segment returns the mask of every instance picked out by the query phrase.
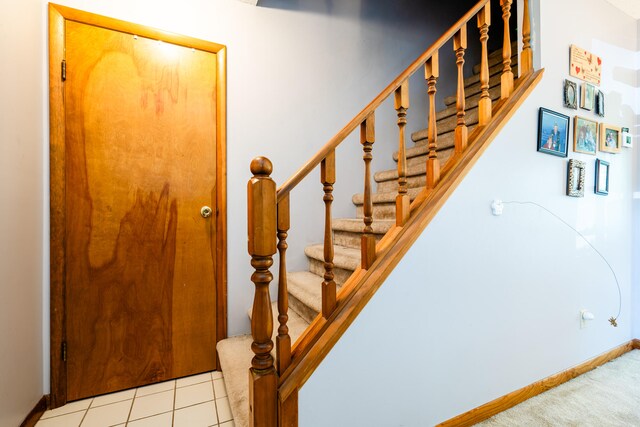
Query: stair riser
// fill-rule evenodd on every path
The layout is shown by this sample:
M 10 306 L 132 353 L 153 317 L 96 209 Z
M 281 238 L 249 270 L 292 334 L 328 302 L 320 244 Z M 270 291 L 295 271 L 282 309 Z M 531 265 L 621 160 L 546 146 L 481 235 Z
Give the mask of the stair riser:
M 490 68 L 497 67 L 499 71 L 503 69 L 503 62 L 502 53 L 489 58 L 488 64 Z M 511 67 L 514 68 L 514 64 L 517 60 L 517 51 L 514 55 L 512 51 L 511 63 Z M 481 64 L 476 64 L 473 68 L 473 73 L 477 75 L 480 71 Z
M 396 207 L 395 204 L 389 204 L 386 203 L 382 204 L 373 204 L 373 219 L 393 219 L 396 215 L 395 211 Z M 356 206 L 356 218 L 364 218 L 362 205 Z
M 465 108 L 469 109 L 471 105 L 477 106 L 478 103 L 475 97 L 481 93 L 481 87 L 479 83 L 470 87 L 464 90 L 468 100 L 474 99 L 474 105 L 470 101 L 470 105 Z M 496 81 L 490 82 L 490 95 L 492 99 L 496 99 L 495 94 L 497 93 L 499 98 L 500 92 L 501 75 L 493 77 Z M 455 107 L 456 101 L 456 96 L 451 96 L 444 99 L 445 104 L 449 107 Z M 443 111 L 442 115 L 446 114 Z M 479 101 L 479 96 L 477 98 Z
M 472 85 L 478 83 L 480 80 L 479 69 L 478 67 L 478 72 L 469 77 L 464 80 L 465 88 Z M 497 74 L 501 74 L 503 70 L 503 65 L 504 64 L 500 63 L 489 68 L 489 73 L 490 77 Z M 517 73 L 517 57 L 512 55 L 512 62 L 511 64 L 514 75 Z M 479 67 L 479 65 L 476 66 Z
M 334 280 L 338 285 L 342 285 L 351 275 L 354 271 L 343 269 L 338 267 L 334 267 L 333 271 L 334 275 Z M 309 259 L 309 271 L 315 274 L 320 276 L 324 276 L 324 263 L 318 260 L 311 258 L 313 259 Z M 322 282 L 319 282 L 318 286 L 320 287 Z
M 414 176 L 407 178 L 407 182 L 408 188 L 413 188 L 424 187 L 426 184 L 426 174 Z M 396 180 L 391 180 L 389 181 L 384 181 L 377 184 L 378 192 L 397 192 L 398 185 Z
M 337 245 L 354 248 L 361 248 L 361 241 L 362 233 L 349 232 L 345 231 L 334 231 L 334 243 Z M 375 235 L 377 243 L 381 239 L 383 235 Z M 364 229 L 364 222 L 363 227 Z
M 407 160 L 407 167 L 410 168 L 414 167 L 415 165 L 419 165 L 426 164 L 426 162 L 428 155 L 427 153 Z M 448 148 L 437 152 L 438 157 L 442 163 L 449 159 L 454 152 L 454 147 Z
M 293 295 L 289 292 L 288 297 L 289 309 L 292 310 L 296 313 L 306 321 L 310 323 L 313 321 L 318 314 L 314 309 L 306 305 L 299 300 Z M 274 330 L 278 329 L 274 327 Z M 320 284 L 317 285 L 320 286 Z
M 439 120 L 453 116 L 457 116 L 457 108 L 456 104 L 457 100 L 455 96 L 450 97 L 446 97 L 444 101 L 447 108 L 438 112 L 435 119 Z M 465 110 L 468 110 L 477 107 L 480 97 L 479 84 L 477 90 L 474 88 L 464 94 L 466 95 L 465 102 Z M 501 75 L 496 76 L 497 83 L 492 80 L 490 83 L 490 90 L 500 86 L 501 80 L 500 81 Z

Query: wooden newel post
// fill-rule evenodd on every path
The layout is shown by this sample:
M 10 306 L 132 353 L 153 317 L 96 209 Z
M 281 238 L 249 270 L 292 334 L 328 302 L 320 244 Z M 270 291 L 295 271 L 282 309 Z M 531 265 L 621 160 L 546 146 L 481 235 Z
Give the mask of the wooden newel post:
M 251 265 L 255 270 L 250 279 L 255 285 L 255 293 L 252 312 L 251 327 L 253 342 L 251 347 L 254 354 L 249 372 L 249 403 L 250 427 L 275 427 L 277 423 L 277 384 L 278 380 L 271 351 L 274 347 L 271 338 L 273 330 L 272 312 L 269 291 L 269 285 L 273 278 L 269 269 L 273 263 L 272 257 L 276 250 L 276 184 L 270 177 L 272 170 L 272 163 L 266 157 L 257 157 L 251 162 L 250 169 L 253 176 L 247 184 L 248 204 L 248 251 L 251 256 Z

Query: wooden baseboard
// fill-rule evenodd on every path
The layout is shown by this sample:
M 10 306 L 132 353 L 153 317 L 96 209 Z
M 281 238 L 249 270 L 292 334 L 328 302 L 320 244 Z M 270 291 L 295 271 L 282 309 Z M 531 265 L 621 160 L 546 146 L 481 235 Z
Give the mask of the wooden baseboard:
M 438 425 L 442 427 L 457 426 L 455 427 L 471 426 L 487 419 L 520 403 L 596 368 L 634 349 L 640 349 L 640 339 L 635 339 L 628 342 L 572 368 L 553 375 L 508 394 L 446 421 Z
M 40 418 L 46 410 L 48 406 L 48 395 L 45 395 L 38 401 L 34 407 L 26 417 L 19 427 L 34 427 Z

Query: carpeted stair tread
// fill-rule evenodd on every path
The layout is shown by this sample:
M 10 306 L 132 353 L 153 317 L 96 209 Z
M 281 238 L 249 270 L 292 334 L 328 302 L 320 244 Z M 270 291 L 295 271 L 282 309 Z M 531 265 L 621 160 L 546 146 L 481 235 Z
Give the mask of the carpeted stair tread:
M 364 226 L 362 219 L 348 218 L 343 218 L 339 219 L 333 219 L 332 224 L 333 231 L 344 231 L 356 233 L 362 233 Z M 376 234 L 384 234 L 395 225 L 395 220 L 379 220 L 372 223 L 373 233 Z
M 234 421 L 236 427 L 248 427 L 248 372 L 253 354 L 251 347 L 253 337 L 249 334 L 225 339 L 217 343 L 217 349 L 225 381 L 229 401 Z M 287 323 L 293 344 L 310 324 L 293 311 L 289 310 L 289 318 Z M 277 302 L 273 302 L 272 306 L 273 318 L 273 338 L 274 342 L 277 335 L 277 329 L 279 324 L 277 320 Z M 275 347 L 272 353 L 275 358 Z
M 474 96 L 481 94 L 481 85 L 479 82 L 465 87 L 465 97 L 470 105 Z M 490 89 L 494 89 L 500 87 L 501 83 L 501 73 L 495 75 L 491 77 L 489 83 Z M 457 99 L 455 95 L 450 95 L 452 96 L 444 97 L 444 104 L 450 108 L 455 108 Z M 468 104 L 465 108 L 469 108 Z M 474 104 L 477 105 L 477 100 Z
M 288 291 L 290 295 L 290 302 L 292 297 L 299 302 L 307 307 L 306 313 L 301 314 L 302 318 L 308 316 L 307 321 L 311 322 L 321 310 L 322 304 L 322 286 L 323 278 L 308 271 L 298 271 L 296 272 L 288 272 L 287 277 L 288 287 Z M 338 285 L 338 290 L 341 288 Z
M 501 70 L 503 67 L 502 49 L 498 49 L 500 50 L 495 51 L 488 55 L 488 64 L 490 68 L 492 67 L 499 66 Z M 479 63 L 474 65 L 472 70 L 474 74 L 478 74 L 480 72 L 481 64 Z M 513 63 L 515 58 L 517 61 L 517 51 L 514 49 L 512 49 L 511 67 L 513 68 Z
M 248 370 L 251 365 L 253 354 L 251 350 L 252 339 L 251 335 L 243 335 L 225 339 L 217 343 L 217 349 L 224 378 L 228 397 L 234 421 L 235 427 L 246 427 L 249 425 L 248 420 Z
M 448 149 L 453 148 L 455 144 L 454 136 L 455 137 L 454 132 L 450 132 L 438 137 L 437 146 L 437 150 L 435 151 L 440 151 Z M 405 153 L 407 160 L 417 157 L 426 156 L 429 150 L 428 148 L 428 144 L 420 144 L 409 148 L 406 148 Z M 475 128 L 476 125 L 467 125 L 468 129 L 469 136 Z M 398 153 L 397 151 L 393 153 L 393 157 L 394 161 L 398 162 Z
M 380 204 L 395 203 L 395 200 L 398 193 L 396 189 L 393 191 L 377 193 L 372 194 L 372 200 L 373 204 Z M 422 191 L 422 187 L 417 187 L 413 188 L 409 188 L 407 192 L 411 200 L 415 199 L 420 192 Z M 352 196 L 352 202 L 357 206 L 364 204 L 364 195 L 361 193 Z M 374 221 L 374 225 L 376 221 L 384 221 L 381 219 Z M 362 220 L 358 220 L 358 221 L 362 222 Z M 386 221 L 391 221 L 387 219 Z
M 436 119 L 441 120 L 450 117 L 457 117 L 457 106 L 456 104 L 457 100 L 455 96 L 445 98 L 445 103 L 448 107 L 436 113 Z M 477 89 L 473 88 L 466 92 L 465 105 L 465 111 L 467 111 L 478 106 L 481 94 L 479 83 Z M 495 99 L 500 98 L 501 75 L 498 75 L 491 78 L 497 80 L 497 84 L 495 81 L 490 81 L 490 98 Z M 453 102 L 446 103 L 451 100 Z M 496 91 L 498 95 L 496 96 Z
M 361 254 L 360 251 L 354 248 L 349 248 L 338 245 L 334 245 L 334 257 L 333 261 L 334 267 L 336 267 L 352 271 L 359 267 Z M 305 247 L 305 252 L 307 257 L 324 262 L 324 244 L 316 244 Z
M 374 175 L 374 180 L 378 183 L 385 181 L 392 180 L 397 180 L 398 176 L 398 170 L 396 169 L 383 170 L 385 171 L 376 172 Z M 426 172 L 426 161 L 415 165 L 407 167 L 406 176 L 409 177 L 425 174 Z M 441 165 L 441 167 L 445 156 L 439 157 Z M 371 197 L 375 198 L 375 194 Z

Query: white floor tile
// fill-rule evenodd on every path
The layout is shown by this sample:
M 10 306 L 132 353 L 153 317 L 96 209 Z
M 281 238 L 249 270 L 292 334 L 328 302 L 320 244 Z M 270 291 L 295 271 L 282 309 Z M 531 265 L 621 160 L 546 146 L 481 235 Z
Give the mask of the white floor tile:
M 122 401 L 129 400 L 133 399 L 136 390 L 134 389 L 122 391 L 95 397 L 91 404 L 91 408 L 92 408 Z
M 230 421 L 219 424 L 219 427 L 235 427 L 235 424 L 233 420 L 231 421 Z
M 172 427 L 173 413 L 171 412 L 162 414 L 129 422 L 127 427 Z
M 211 375 L 208 371 L 207 373 L 195 375 L 183 378 L 178 379 L 175 386 L 179 388 L 209 381 L 211 381 Z
M 218 416 L 219 423 L 221 423 L 232 420 L 233 417 L 231 411 L 228 399 L 227 397 L 220 399 L 216 399 L 216 405 Z
M 132 401 L 128 400 L 129 401 L 124 401 L 89 409 L 81 425 L 83 427 L 103 427 L 116 425 L 127 421 L 131 407 Z
M 176 410 L 174 414 L 174 420 L 173 427 L 208 427 L 213 425 L 217 425 L 217 418 L 215 405 L 213 401 L 203 403 Z
M 161 383 L 150 385 L 138 388 L 136 392 L 136 397 L 144 396 L 165 391 L 169 390 L 173 390 L 175 387 L 175 380 L 166 381 Z
M 177 389 L 176 390 L 175 408 L 177 409 L 212 400 L 214 399 L 214 395 L 212 383 L 209 380 L 209 382 L 197 384 Z
M 135 398 L 129 419 L 134 420 L 171 411 L 173 410 L 174 396 L 174 390 L 170 390 L 168 391 L 162 392 Z
M 225 384 L 224 379 L 220 379 L 213 381 L 213 386 L 215 397 L 216 399 L 224 397 L 227 397 L 226 385 Z
M 223 375 L 221 371 L 214 371 L 210 373 L 213 380 L 219 379 L 223 378 Z
M 45 419 L 41 419 L 37 422 L 36 427 L 78 427 L 83 418 L 85 411 L 83 411 L 67 414 Z
M 47 418 L 61 415 L 88 409 L 93 399 L 91 398 L 79 401 L 71 402 L 61 407 L 51 410 L 45 411 L 41 419 L 45 419 Z

